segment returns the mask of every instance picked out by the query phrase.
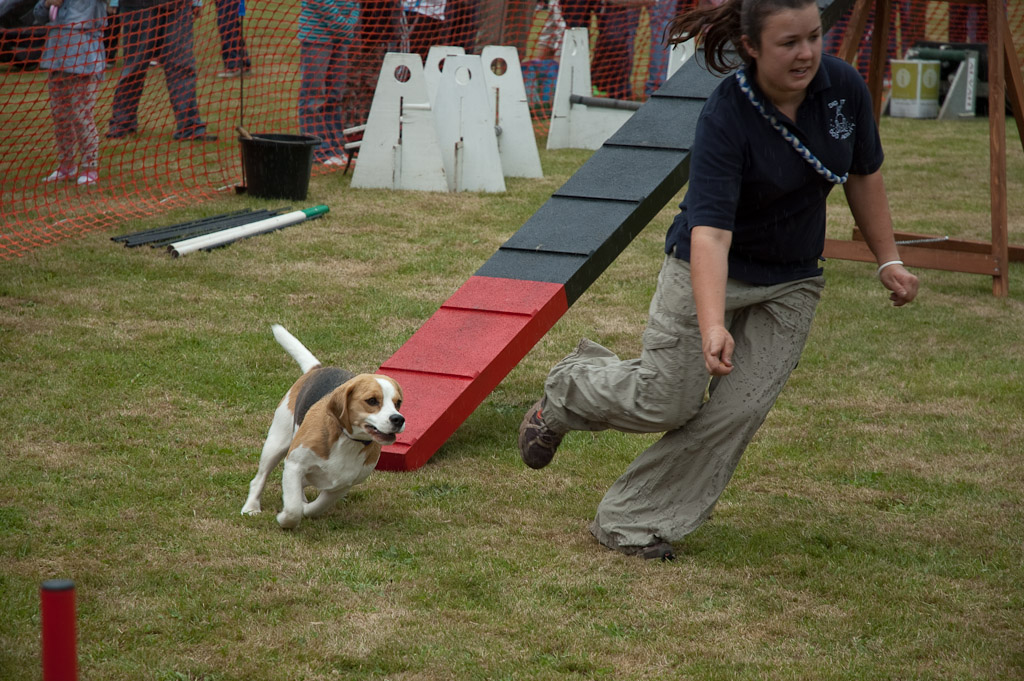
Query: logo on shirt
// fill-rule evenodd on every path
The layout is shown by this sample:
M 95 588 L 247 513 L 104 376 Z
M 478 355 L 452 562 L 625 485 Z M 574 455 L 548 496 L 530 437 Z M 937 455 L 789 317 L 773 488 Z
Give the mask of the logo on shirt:
M 843 110 L 846 99 L 841 99 L 837 101 L 833 101 L 828 104 L 829 108 L 833 110 L 829 132 L 832 137 L 836 139 L 843 140 L 847 139 L 854 131 L 854 124 L 848 120 Z

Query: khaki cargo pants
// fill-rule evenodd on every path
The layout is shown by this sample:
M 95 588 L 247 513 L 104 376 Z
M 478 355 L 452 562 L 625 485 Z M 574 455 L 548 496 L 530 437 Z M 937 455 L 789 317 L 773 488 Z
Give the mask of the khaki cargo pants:
M 591 531 L 602 544 L 614 549 L 645 546 L 662 541 L 677 541 L 705 522 L 733 473 L 742 454 L 767 415 L 800 357 L 825 282 L 821 276 L 772 286 L 755 286 L 729 279 L 726 292 L 726 323 L 736 343 L 731 374 L 710 381 L 703 358 L 688 263 L 671 255 L 665 259 L 651 304 L 641 358 L 623 361 L 607 349 L 586 339 L 551 370 L 545 384 L 544 421 L 556 431 L 612 429 L 635 433 L 666 432 L 665 436 L 637 457 L 601 500 Z

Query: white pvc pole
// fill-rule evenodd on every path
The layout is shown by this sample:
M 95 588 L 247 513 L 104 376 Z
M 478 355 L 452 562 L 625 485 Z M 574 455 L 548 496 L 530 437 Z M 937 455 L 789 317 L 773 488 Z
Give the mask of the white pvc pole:
M 168 249 L 172 256 L 177 257 L 206 248 L 211 248 L 243 238 L 285 227 L 326 213 L 330 210 L 325 204 L 307 209 L 294 211 L 273 217 L 176 242 L 169 245 Z

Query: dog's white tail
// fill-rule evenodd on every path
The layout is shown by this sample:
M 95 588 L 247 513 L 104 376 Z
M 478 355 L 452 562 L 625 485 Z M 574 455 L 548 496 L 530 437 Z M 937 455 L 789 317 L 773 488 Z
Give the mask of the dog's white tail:
M 274 323 L 272 330 L 275 338 L 279 343 L 295 360 L 299 365 L 303 373 L 321 364 L 321 363 L 301 342 L 280 325 Z

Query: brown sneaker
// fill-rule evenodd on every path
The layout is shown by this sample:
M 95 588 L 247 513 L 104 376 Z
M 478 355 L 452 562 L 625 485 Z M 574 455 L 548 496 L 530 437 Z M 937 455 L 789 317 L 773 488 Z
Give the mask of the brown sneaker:
M 672 544 L 665 542 L 660 542 L 643 547 L 639 547 L 634 555 L 646 560 L 660 560 L 663 562 L 674 561 L 675 557 Z
M 664 562 L 675 560 L 674 549 L 670 542 L 659 541 L 646 545 L 608 545 L 601 539 L 602 533 L 595 520 L 590 523 L 588 529 L 598 543 L 607 548 L 631 556 L 636 556 L 645 560 L 660 560 Z
M 555 432 L 546 426 L 542 416 L 543 398 L 535 403 L 527 412 L 519 428 L 518 444 L 522 460 L 529 467 L 535 469 L 541 469 L 550 463 L 564 435 Z

